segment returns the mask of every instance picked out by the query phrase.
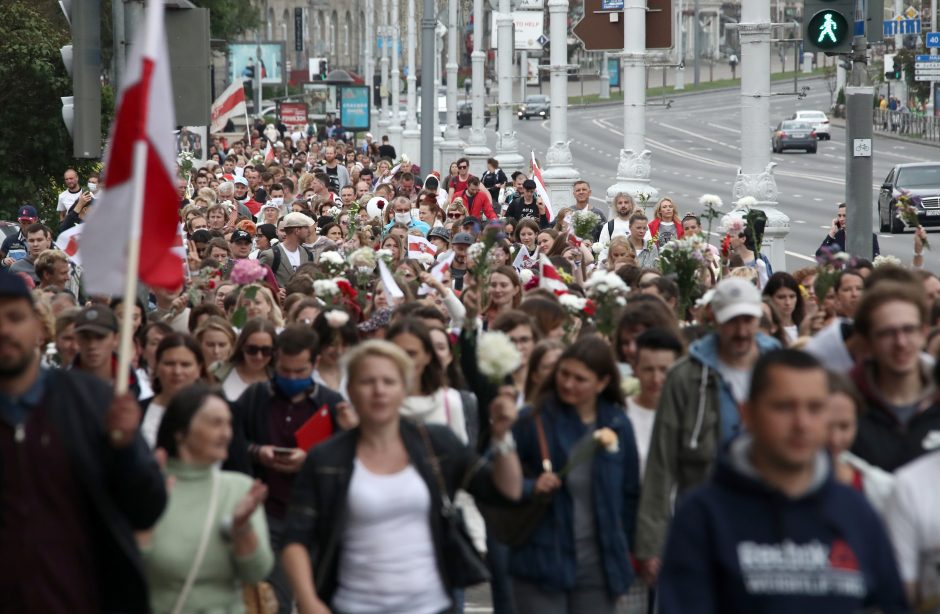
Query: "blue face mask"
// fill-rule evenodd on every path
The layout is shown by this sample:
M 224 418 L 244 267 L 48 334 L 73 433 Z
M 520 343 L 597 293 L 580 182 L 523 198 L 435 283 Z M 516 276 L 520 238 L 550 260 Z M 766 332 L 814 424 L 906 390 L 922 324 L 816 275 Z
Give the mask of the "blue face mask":
M 310 377 L 300 378 L 288 378 L 275 373 L 273 380 L 274 383 L 286 397 L 291 398 L 307 390 L 313 383 Z

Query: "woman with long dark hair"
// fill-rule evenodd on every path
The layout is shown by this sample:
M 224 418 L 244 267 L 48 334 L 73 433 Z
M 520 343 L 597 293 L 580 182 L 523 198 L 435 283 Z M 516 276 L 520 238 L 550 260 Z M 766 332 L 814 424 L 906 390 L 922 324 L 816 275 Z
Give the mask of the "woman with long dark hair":
M 218 375 L 226 398 L 231 402 L 236 400 L 252 383 L 270 380 L 274 342 L 278 334 L 273 324 L 267 320 L 258 318 L 247 321 L 241 331 L 232 350 L 230 364 L 225 368 L 220 370 Z
M 535 404 L 524 409 L 513 429 L 525 477 L 525 492 L 551 498 L 548 508 L 527 540 L 511 550 L 510 567 L 518 612 L 613 614 L 618 598 L 628 591 L 635 575 L 629 557 L 639 495 L 639 462 L 633 431 L 623 407 L 624 400 L 616 361 L 608 343 L 598 335 L 586 335 L 563 351 L 551 377 L 544 383 Z M 543 455 L 542 440 L 548 456 Z
M 165 412 L 174 394 L 183 388 L 201 380 L 206 381 L 208 377 L 205 359 L 199 344 L 192 336 L 173 332 L 162 339 L 156 351 L 155 358 L 154 378 L 152 384 L 154 396 L 141 402 L 143 413 L 141 424 L 141 434 L 152 449 L 156 444 L 157 434 Z
M 771 299 L 781 320 L 781 324 L 787 336 L 788 344 L 792 344 L 799 336 L 799 328 L 805 315 L 805 307 L 800 285 L 790 273 L 777 271 L 771 275 L 763 290 L 764 296 Z

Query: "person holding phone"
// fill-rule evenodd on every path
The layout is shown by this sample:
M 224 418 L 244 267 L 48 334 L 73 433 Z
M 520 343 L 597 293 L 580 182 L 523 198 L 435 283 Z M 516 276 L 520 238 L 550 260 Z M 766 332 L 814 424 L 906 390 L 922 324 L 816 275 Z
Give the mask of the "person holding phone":
M 830 227 L 815 255 L 818 257 L 822 255 L 825 250 L 835 253 L 843 252 L 847 250 L 846 236 L 846 220 L 847 206 L 845 202 L 837 204 L 837 216 L 833 219 Z M 880 249 L 877 234 L 872 232 L 872 260 L 880 254 Z

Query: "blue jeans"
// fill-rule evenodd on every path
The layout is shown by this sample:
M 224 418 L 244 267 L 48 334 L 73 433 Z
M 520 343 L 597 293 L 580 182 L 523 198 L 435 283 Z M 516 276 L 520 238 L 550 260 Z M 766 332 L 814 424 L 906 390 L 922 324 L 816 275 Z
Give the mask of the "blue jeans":
M 284 519 L 275 518 L 268 514 L 266 516 L 270 539 L 270 545 L 275 557 L 275 564 L 267 579 L 271 586 L 278 600 L 278 614 L 291 614 L 293 598 L 292 591 L 281 564 L 280 556 L 284 546 L 283 540 L 286 524 Z
M 508 546 L 498 541 L 487 532 L 487 562 L 491 575 L 490 585 L 493 614 L 515 614 L 512 585 L 508 569 L 509 565 L 510 550 Z

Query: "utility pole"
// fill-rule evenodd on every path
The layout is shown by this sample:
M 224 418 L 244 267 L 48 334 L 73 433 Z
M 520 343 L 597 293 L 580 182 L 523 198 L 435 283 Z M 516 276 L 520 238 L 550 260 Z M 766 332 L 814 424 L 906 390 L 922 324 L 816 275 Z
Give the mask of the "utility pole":
M 458 60 L 458 42 L 460 35 L 457 22 L 458 10 L 458 0 L 448 0 L 448 16 L 447 33 L 448 45 L 447 62 L 445 67 L 447 83 L 446 103 L 447 107 L 446 116 L 446 126 L 444 139 L 441 143 L 441 170 L 445 169 L 461 155 L 463 147 L 459 137 L 459 131 L 457 125 L 457 82 Z
M 388 130 L 390 141 L 399 156 L 403 153 L 402 138 L 402 127 L 400 107 L 401 88 L 400 69 L 400 7 L 399 0 L 391 0 L 391 26 L 389 30 L 388 45 L 392 60 L 391 65 L 391 109 L 390 124 Z
M 113 47 L 113 89 L 115 93 L 119 92 L 124 74 L 125 66 L 125 57 L 124 53 L 125 43 L 125 29 L 124 4 L 123 0 L 112 0 Z
M 771 150 L 768 142 L 770 117 L 770 99 L 772 95 L 770 86 L 771 34 L 770 5 L 766 0 L 743 0 L 741 22 L 738 26 L 741 50 L 741 163 L 732 190 L 732 199 L 736 202 L 745 197 L 753 197 L 757 202 L 756 209 L 762 210 L 767 216 L 763 246 L 774 270 L 786 270 L 785 239 L 789 232 L 789 218 L 777 208 L 778 191 L 772 169 Z
M 498 89 L 498 122 L 499 129 L 497 134 L 496 157 L 502 168 L 521 168 L 524 163 L 523 157 L 519 154 L 514 125 L 514 119 L 512 105 L 512 81 L 514 46 L 513 33 L 513 19 L 511 14 L 510 0 L 499 0 L 499 12 L 497 18 L 497 34 L 498 40 L 497 51 Z
M 683 33 L 684 23 L 685 23 L 683 11 L 683 0 L 678 0 L 677 7 L 677 13 L 675 21 L 676 43 L 676 70 L 674 84 L 674 90 L 684 90 L 685 86 L 684 59 L 685 55 L 685 39 Z
M 853 60 L 850 84 L 845 88 L 846 100 L 846 200 L 848 212 L 847 226 L 850 230 L 853 226 L 861 231 L 846 232 L 846 248 L 849 254 L 864 258 L 871 257 L 873 247 L 872 234 L 869 230 L 873 213 L 872 192 L 873 168 L 872 125 L 871 116 L 873 105 L 873 87 L 868 83 L 867 66 L 867 38 L 855 37 L 853 41 Z
M 700 79 L 701 38 L 700 7 L 700 0 L 693 0 L 693 11 L 692 26 L 693 24 L 694 73 L 693 77 L 695 85 L 699 85 Z M 742 10 L 742 21 L 743 19 L 743 8 Z
M 402 148 L 412 161 L 416 162 L 421 154 L 420 132 L 418 128 L 417 117 L 416 70 L 416 0 L 407 0 L 407 67 L 408 73 L 406 79 L 407 102 L 405 130 L 402 134 Z M 427 80 L 423 78 L 423 83 L 427 84 Z
M 605 51 L 602 56 L 602 63 L 599 77 L 600 81 L 599 86 L 600 86 L 599 97 L 601 99 L 610 99 L 610 77 L 608 63 L 609 54 Z
M 370 128 L 375 131 L 378 124 L 377 110 L 379 105 L 379 101 L 375 99 L 374 77 L 375 73 L 374 56 L 375 42 L 375 38 L 366 36 L 364 42 L 364 75 L 365 83 L 369 89 L 370 113 Z M 374 31 L 374 17 L 375 15 L 374 0 L 365 0 L 365 29 L 366 33 Z
M 484 22 L 483 0 L 473 0 L 473 50 L 471 54 L 472 84 L 472 122 L 468 146 L 464 149 L 464 154 L 470 161 L 470 168 L 472 173 L 479 176 L 486 170 L 486 160 L 493 154 L 486 143 L 485 131 L 485 84 L 484 63 L 486 54 L 483 47 Z
M 381 110 L 378 125 L 382 133 L 379 138 L 387 133 L 390 121 L 388 100 L 389 96 L 389 51 L 390 37 L 388 34 L 389 29 L 388 25 L 389 21 L 389 0 L 381 0 L 380 15 L 379 38 L 382 42 L 382 54 L 380 67 L 381 79 L 380 91 L 381 97 Z
M 636 196 L 641 193 L 647 194 L 654 203 L 658 191 L 650 185 L 651 167 L 651 153 L 645 145 L 646 109 L 646 0 L 625 0 L 623 20 L 624 24 L 621 89 L 624 97 L 623 108 L 623 146 L 621 150 L 617 170 L 617 182 L 607 189 L 608 204 L 621 192 Z
M 423 0 L 421 27 L 421 49 L 422 53 L 421 62 L 422 83 L 420 141 L 420 160 L 419 164 L 422 170 L 426 174 L 435 168 L 440 168 L 439 164 L 434 160 L 435 156 L 434 141 L 437 134 L 438 116 L 437 108 L 436 53 L 437 48 L 435 31 L 436 25 L 435 4 L 434 0 Z M 409 81 L 409 100 L 411 100 L 411 81 Z M 413 70 L 409 70 L 409 80 L 412 76 Z M 416 0 L 409 0 L 411 7 Z M 409 21 L 414 21 L 414 15 L 411 15 Z
M 550 72 L 550 145 L 546 153 L 547 169 L 542 173 L 554 208 L 557 210 L 573 202 L 572 189 L 580 174 L 573 166 L 573 160 L 567 136 L 567 84 L 568 78 L 567 35 L 568 31 L 567 20 L 569 5 L 569 0 L 548 0 L 550 20 L 549 32 L 550 44 L 550 64 L 548 68 Z

